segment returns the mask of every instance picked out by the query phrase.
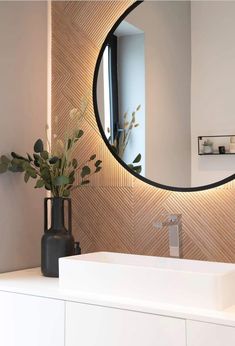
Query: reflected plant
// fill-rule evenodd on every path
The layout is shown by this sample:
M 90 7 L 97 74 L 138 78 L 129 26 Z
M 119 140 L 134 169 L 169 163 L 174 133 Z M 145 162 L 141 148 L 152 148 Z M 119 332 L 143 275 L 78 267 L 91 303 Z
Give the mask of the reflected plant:
M 128 121 L 128 113 L 126 112 L 123 117 L 124 123 L 123 121 L 123 125 L 119 128 L 119 131 L 112 145 L 113 148 L 118 155 L 119 157 L 123 159 L 125 151 L 127 147 L 132 134 L 133 130 L 139 126 L 139 124 L 136 120 L 136 113 L 140 110 L 141 106 L 139 104 L 135 111 L 132 112 L 130 121 L 129 119 Z M 128 166 L 137 173 L 140 174 L 142 169 L 142 166 L 137 164 L 141 161 L 141 154 L 139 153 L 135 158 Z
M 70 112 L 68 124 L 63 140 L 58 138 L 57 134 L 53 134 L 55 146 L 51 148 L 48 134 L 50 126 L 46 125 L 46 136 L 48 144 L 48 151 L 45 147 L 41 138 L 35 142 L 32 154 L 23 155 L 13 152 L 9 155 L 2 155 L 0 158 L 0 174 L 9 171 L 14 173 L 19 172 L 24 172 L 24 180 L 26 183 L 31 179 L 36 180 L 35 188 L 44 188 L 52 193 L 52 197 L 68 197 L 73 190 L 90 183 L 90 178 L 93 174 L 97 174 L 102 169 L 101 165 L 102 161 L 96 159 L 96 154 L 92 154 L 87 161 L 80 163 L 75 154 L 75 150 L 81 138 L 84 134 L 83 130 L 78 127 L 78 123 L 83 119 L 86 111 L 86 106 L 79 109 L 74 109 Z M 55 119 L 56 124 L 59 119 Z M 76 122 L 76 127 L 73 126 Z
M 212 147 L 213 146 L 213 142 L 208 139 L 207 140 L 206 139 L 202 145 L 204 146 L 208 146 Z

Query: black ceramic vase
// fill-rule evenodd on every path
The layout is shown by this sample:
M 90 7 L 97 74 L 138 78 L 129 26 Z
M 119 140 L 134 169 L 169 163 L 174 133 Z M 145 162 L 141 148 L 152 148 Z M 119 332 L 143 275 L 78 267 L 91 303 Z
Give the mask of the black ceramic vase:
M 42 238 L 41 245 L 41 270 L 43 275 L 49 277 L 59 277 L 59 258 L 69 256 L 74 254 L 74 239 L 72 235 L 72 222 L 71 199 L 69 198 L 55 197 L 53 198 L 45 198 L 44 203 L 44 234 Z M 64 213 L 65 201 L 69 202 L 68 203 L 68 229 L 65 228 Z M 48 201 L 51 201 L 51 226 L 48 230 Z

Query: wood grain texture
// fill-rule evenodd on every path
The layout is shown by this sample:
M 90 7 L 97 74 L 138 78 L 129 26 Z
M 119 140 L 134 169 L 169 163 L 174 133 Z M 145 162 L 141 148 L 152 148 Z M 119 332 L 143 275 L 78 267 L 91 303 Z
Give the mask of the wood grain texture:
M 76 153 L 80 161 L 85 160 L 94 152 L 103 160 L 103 169 L 101 174 L 94 176 L 90 186 L 76 191 L 73 195 L 73 226 L 75 237 L 81 241 L 82 252 L 101 251 L 116 251 L 149 255 L 168 256 L 168 237 L 166 228 L 160 231 L 153 227 L 154 221 L 162 217 L 165 212 L 183 214 L 183 258 L 217 261 L 235 262 L 235 198 L 234 181 L 216 189 L 201 192 L 185 193 L 175 193 L 155 188 L 133 177 L 119 165 L 110 153 L 99 134 L 94 114 L 91 94 L 94 70 L 99 51 L 106 36 L 114 23 L 127 8 L 131 5 L 131 1 L 60 1 L 52 3 L 52 107 L 53 131 L 55 131 L 55 118 L 59 118 L 57 129 L 59 136 L 63 135 L 68 121 L 69 110 L 79 107 L 83 96 L 86 95 L 89 101 L 87 113 L 82 125 L 85 134 Z

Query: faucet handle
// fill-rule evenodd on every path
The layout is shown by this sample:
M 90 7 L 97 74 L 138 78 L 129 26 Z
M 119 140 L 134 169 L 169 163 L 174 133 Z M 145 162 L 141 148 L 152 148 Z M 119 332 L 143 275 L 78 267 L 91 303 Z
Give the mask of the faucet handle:
M 181 221 L 182 214 L 169 214 L 168 217 L 168 221 L 171 223 L 177 223 Z
M 153 226 L 158 229 L 160 229 L 166 226 L 173 225 L 171 224 L 176 224 L 180 223 L 182 214 L 170 214 L 162 213 L 163 216 L 168 218 L 167 219 L 166 221 L 158 221 L 158 220 L 153 223 Z

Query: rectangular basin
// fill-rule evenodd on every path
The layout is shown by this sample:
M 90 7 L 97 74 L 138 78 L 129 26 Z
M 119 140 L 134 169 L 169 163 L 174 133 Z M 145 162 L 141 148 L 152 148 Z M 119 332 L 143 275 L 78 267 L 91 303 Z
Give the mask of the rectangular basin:
M 61 289 L 78 290 L 76 291 L 98 294 L 132 298 L 162 303 L 207 309 L 220 310 L 227 308 L 235 303 L 235 264 L 199 261 L 157 257 L 104 252 L 99 252 L 82 255 L 60 258 L 59 263 L 59 283 Z

